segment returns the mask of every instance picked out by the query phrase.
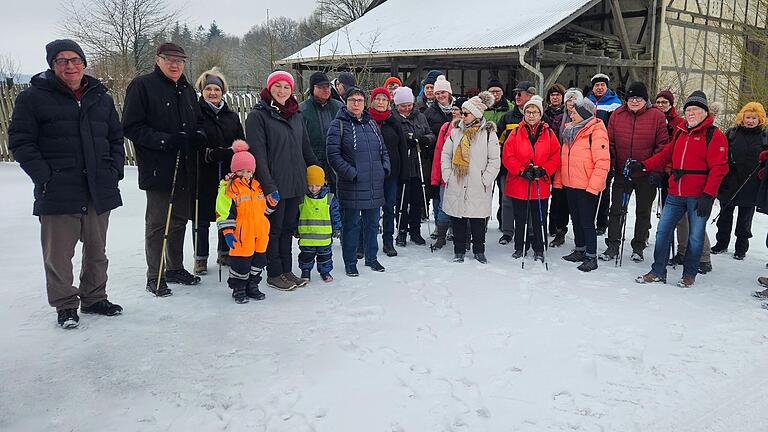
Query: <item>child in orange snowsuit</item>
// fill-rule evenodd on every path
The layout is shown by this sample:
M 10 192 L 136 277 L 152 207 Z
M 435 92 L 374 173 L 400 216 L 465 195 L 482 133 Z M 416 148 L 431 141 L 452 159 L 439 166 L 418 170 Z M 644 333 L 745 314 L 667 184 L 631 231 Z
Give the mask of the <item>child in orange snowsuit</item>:
M 269 237 L 270 224 L 265 214 L 271 212 L 259 182 L 252 178 L 256 168 L 255 158 L 248 150 L 248 143 L 237 139 L 232 146 L 234 153 L 231 164 L 232 173 L 220 182 L 216 205 L 217 227 L 221 232 L 230 250 L 230 267 L 228 284 L 233 291 L 232 295 L 237 303 L 247 303 L 249 298 L 262 301 L 266 296 L 258 289 L 262 271 L 266 264 L 266 253 Z M 279 200 L 279 196 L 273 198 Z

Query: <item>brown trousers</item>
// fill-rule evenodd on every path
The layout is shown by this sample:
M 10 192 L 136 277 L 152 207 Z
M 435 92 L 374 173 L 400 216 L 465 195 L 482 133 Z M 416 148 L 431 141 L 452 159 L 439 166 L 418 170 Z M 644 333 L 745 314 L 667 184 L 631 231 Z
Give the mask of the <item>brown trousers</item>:
M 677 237 L 678 243 L 676 252 L 684 256 L 686 252 L 689 234 L 689 225 L 687 215 L 684 215 L 681 219 L 677 226 Z M 711 244 L 707 233 L 705 230 L 703 248 L 700 262 L 707 263 L 711 263 L 711 257 L 710 252 Z
M 59 310 L 63 309 L 78 308 L 81 302 L 85 307 L 107 298 L 106 291 L 108 260 L 105 253 L 107 231 L 110 211 L 97 215 L 93 207 L 89 207 L 87 214 L 47 215 L 40 216 L 42 246 L 48 298 L 49 304 Z M 72 261 L 78 241 L 83 242 L 81 271 L 79 288 L 73 285 L 73 268 Z
M 147 199 L 145 217 L 145 251 L 147 266 L 147 279 L 154 279 L 158 277 L 161 254 L 170 198 L 170 192 L 164 191 L 146 191 Z M 165 254 L 164 270 L 179 270 L 183 268 L 183 250 L 186 225 L 189 220 L 189 196 L 186 190 L 177 189 L 175 193 Z

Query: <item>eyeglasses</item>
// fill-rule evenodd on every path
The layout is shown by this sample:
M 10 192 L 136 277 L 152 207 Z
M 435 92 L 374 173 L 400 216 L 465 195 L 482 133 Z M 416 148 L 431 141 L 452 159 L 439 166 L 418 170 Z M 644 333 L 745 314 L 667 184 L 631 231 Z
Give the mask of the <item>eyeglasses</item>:
M 643 102 L 644 100 L 644 98 L 637 96 L 632 96 L 627 99 L 628 102 L 635 103 Z
M 186 59 L 179 58 L 175 57 L 169 57 L 162 55 L 158 56 L 165 61 L 167 63 L 173 65 L 183 65 L 186 63 Z
M 461 114 L 462 116 L 466 117 L 471 115 L 471 113 L 469 112 L 462 111 Z
M 658 105 L 670 105 L 670 103 L 669 101 L 664 99 L 659 99 L 661 100 L 657 100 L 656 103 Z
M 53 60 L 54 63 L 59 66 L 65 66 L 69 63 L 73 64 L 71 65 L 79 66 L 83 64 L 83 59 L 79 57 L 75 57 L 73 58 L 57 58 Z
M 359 104 L 364 103 L 364 99 L 362 98 L 349 98 L 348 97 L 347 102 L 354 104 Z
M 524 112 L 525 116 L 531 117 L 535 117 L 540 115 L 541 114 L 537 111 L 533 112 L 529 111 L 526 111 Z

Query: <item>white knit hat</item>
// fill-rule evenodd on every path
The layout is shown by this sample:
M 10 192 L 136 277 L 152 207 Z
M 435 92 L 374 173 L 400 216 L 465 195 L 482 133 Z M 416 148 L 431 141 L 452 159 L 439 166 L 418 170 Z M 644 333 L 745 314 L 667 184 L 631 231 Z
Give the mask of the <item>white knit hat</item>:
M 488 91 L 482 91 L 478 95 L 471 98 L 467 101 L 463 103 L 461 108 L 466 110 L 473 114 L 473 116 L 477 118 L 481 118 L 485 110 L 492 106 L 495 100 L 494 96 Z
M 583 95 L 581 91 L 577 88 L 569 88 L 566 92 L 564 96 L 564 102 L 566 102 L 571 99 L 574 99 L 574 103 L 579 102 L 582 98 L 583 100 Z
M 523 112 L 529 105 L 533 105 L 536 106 L 539 110 L 540 114 L 543 114 L 543 100 L 541 96 L 535 95 L 530 98 L 528 102 L 526 102 L 523 108 Z
M 444 75 L 439 75 L 436 80 L 434 86 L 434 91 L 436 92 L 441 91 L 445 91 L 451 94 L 453 93 L 452 90 L 450 82 L 448 81 Z
M 406 86 L 402 86 L 397 88 L 394 92 L 393 99 L 395 106 L 402 104 L 409 103 L 414 103 L 414 97 L 413 92 L 410 87 Z

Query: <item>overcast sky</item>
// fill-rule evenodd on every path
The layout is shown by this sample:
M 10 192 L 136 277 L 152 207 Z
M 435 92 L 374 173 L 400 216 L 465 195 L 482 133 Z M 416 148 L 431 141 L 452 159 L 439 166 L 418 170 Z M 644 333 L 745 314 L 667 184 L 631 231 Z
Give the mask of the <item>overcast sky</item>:
M 61 20 L 60 6 L 61 0 L 13 0 L 9 2 L 3 1 L 2 14 L 4 18 L 0 30 L 0 54 L 10 55 L 21 63 L 23 73 L 32 74 L 47 69 L 44 45 L 51 40 L 65 36 L 58 32 L 58 25 Z M 252 26 L 265 20 L 267 7 L 271 17 L 284 16 L 299 18 L 306 16 L 315 8 L 316 0 L 168 0 L 170 5 L 182 8 L 182 13 L 190 24 L 207 26 L 213 19 L 228 34 L 242 36 Z

